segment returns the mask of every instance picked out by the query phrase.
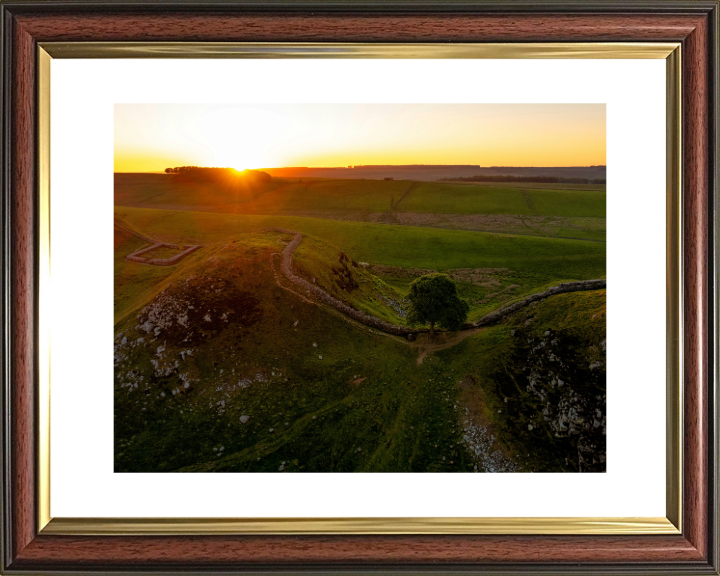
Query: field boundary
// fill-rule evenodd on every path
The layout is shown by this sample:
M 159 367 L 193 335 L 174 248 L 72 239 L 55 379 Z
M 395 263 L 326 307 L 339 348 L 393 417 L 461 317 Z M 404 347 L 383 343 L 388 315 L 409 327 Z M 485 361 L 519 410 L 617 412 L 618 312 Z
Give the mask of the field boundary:
M 354 309 L 335 298 L 317 286 L 294 274 L 292 270 L 292 260 L 296 250 L 303 238 L 302 233 L 279 228 L 269 228 L 282 233 L 295 234 L 294 238 L 282 251 L 281 269 L 286 278 L 296 285 L 306 290 L 306 293 L 312 293 L 323 302 L 341 312 L 347 316 L 364 324 L 396 335 L 407 335 L 427 331 L 423 329 L 415 329 L 408 327 L 393 325 Z
M 149 244 L 127 255 L 125 259 L 131 262 L 155 266 L 170 266 L 176 264 L 189 255 L 205 245 L 200 244 L 196 245 L 186 245 L 172 244 L 159 242 L 143 235 L 121 224 L 116 221 L 114 226 L 134 236 Z M 170 258 L 162 259 L 144 257 L 142 255 L 158 248 L 163 248 L 184 249 L 183 251 Z
M 592 280 L 564 283 L 549 288 L 543 292 L 530 295 L 519 301 L 485 315 L 474 323 L 467 324 L 462 328 L 468 328 L 486 326 L 500 320 L 505 316 L 527 306 L 532 303 L 549 297 L 554 295 L 579 291 L 588 291 L 606 289 L 606 279 L 595 279 Z
M 430 331 L 424 328 L 413 328 L 391 324 L 352 308 L 332 296 L 317 286 L 294 274 L 292 267 L 292 262 L 295 252 L 302 240 L 303 233 L 280 228 L 266 228 L 265 230 L 295 235 L 282 251 L 281 270 L 284 276 L 292 283 L 306 290 L 306 295 L 311 293 L 323 302 L 349 317 L 368 326 L 396 335 L 404 335 L 415 334 Z M 497 322 L 505 316 L 539 300 L 555 295 L 569 292 L 597 290 L 606 288 L 606 279 L 595 279 L 584 281 L 562 283 L 543 292 L 530 295 L 517 302 L 488 314 L 484 316 L 476 322 L 463 325 L 462 330 L 470 330 L 488 325 Z
M 421 182 L 414 181 L 394 204 L 391 208 L 391 211 L 397 210 L 398 207 L 402 201 L 406 198 L 408 194 L 419 186 Z
M 161 243 L 157 243 L 144 247 L 126 256 L 127 261 L 155 266 L 170 266 L 176 264 L 190 254 L 202 247 L 204 245 L 190 245 L 186 246 L 180 245 Z M 186 249 L 170 258 L 162 259 L 141 257 L 141 254 L 149 252 L 158 248 L 164 248 L 179 249 L 184 248 Z

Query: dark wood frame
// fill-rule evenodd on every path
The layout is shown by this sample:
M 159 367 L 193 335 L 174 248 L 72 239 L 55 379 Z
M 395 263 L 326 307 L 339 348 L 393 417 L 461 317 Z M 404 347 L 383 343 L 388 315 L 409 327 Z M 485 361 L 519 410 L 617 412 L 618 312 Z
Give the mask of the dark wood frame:
M 8 0 L 1 3 L 2 31 L 1 58 L 2 136 L 0 155 L 2 202 L 1 270 L 2 276 L 2 552 L 0 572 L 15 573 L 191 571 L 198 572 L 347 572 L 619 573 L 718 574 L 717 373 L 717 153 L 718 1 L 693 0 L 547 3 L 506 2 L 341 4 L 255 3 L 242 2 L 49 0 L 32 2 Z M 612 536 L 398 536 L 51 536 L 37 531 L 37 208 L 36 59 L 38 42 L 53 41 L 404 42 L 508 42 L 649 41 L 682 43 L 683 266 L 684 360 L 683 531 L 681 535 Z

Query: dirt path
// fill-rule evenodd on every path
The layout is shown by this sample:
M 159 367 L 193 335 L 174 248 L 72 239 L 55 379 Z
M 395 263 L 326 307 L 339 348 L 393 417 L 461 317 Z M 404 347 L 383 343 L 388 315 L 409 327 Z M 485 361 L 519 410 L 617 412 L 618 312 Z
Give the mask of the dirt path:
M 463 340 L 485 329 L 483 328 L 470 328 L 472 329 L 461 330 L 451 335 L 443 333 L 439 333 L 434 336 L 435 340 L 431 341 L 429 334 L 422 335 L 424 341 L 409 343 L 413 348 L 418 348 L 420 352 L 417 361 L 417 365 L 422 365 L 424 358 L 429 354 L 455 346 Z

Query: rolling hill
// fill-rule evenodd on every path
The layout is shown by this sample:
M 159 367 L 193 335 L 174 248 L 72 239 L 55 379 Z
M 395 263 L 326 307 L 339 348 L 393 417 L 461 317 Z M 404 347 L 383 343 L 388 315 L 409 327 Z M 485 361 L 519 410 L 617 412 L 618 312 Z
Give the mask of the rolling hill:
M 493 325 L 407 340 L 362 323 L 335 308 L 312 291 L 317 288 L 345 306 L 395 326 L 404 326 L 405 298 L 411 280 L 434 270 L 449 274 L 472 307 L 468 321 L 562 282 L 605 278 L 605 191 L 596 187 L 547 188 L 534 185 L 292 178 L 274 177 L 271 182 L 231 193 L 209 183 L 181 182 L 159 174 L 115 174 L 115 472 L 489 471 L 604 471 L 605 465 L 605 289 L 555 295 L 514 312 Z M 173 265 L 155 266 L 126 260 L 130 253 L 156 242 L 202 246 Z M 292 273 L 309 284 L 307 290 L 289 280 L 281 269 L 281 253 L 293 240 Z
M 454 346 L 436 351 L 418 364 L 425 342 L 410 342 L 349 321 L 339 313 L 296 291 L 278 276 L 277 258 L 293 235 L 272 231 L 237 233 L 234 240 L 207 245 L 174 267 L 135 266 L 133 282 L 117 282 L 116 294 L 124 303 L 124 312 L 116 321 L 116 382 L 115 389 L 116 471 L 429 471 L 574 470 L 578 457 L 568 464 L 556 454 L 577 454 L 577 437 L 557 438 L 551 455 L 533 449 L 533 458 L 523 457 L 523 451 L 545 440 L 546 429 L 520 438 L 512 433 L 532 418 L 521 410 L 511 421 L 495 417 L 494 407 L 505 404 L 507 385 L 497 374 L 497 361 L 523 350 L 525 335 L 516 338 L 512 330 L 530 325 L 533 336 L 552 330 L 569 338 L 562 353 L 587 355 L 586 346 L 598 348 L 604 329 L 604 290 L 592 297 L 568 295 L 553 297 L 505 320 L 502 325 L 474 332 Z M 348 301 L 360 306 L 392 291 L 365 269 L 352 267 L 354 279 L 368 282 L 378 290 L 356 293 L 332 268 L 337 266 L 338 249 L 312 237 L 294 265 L 299 273 L 314 274 Z M 122 255 L 135 246 L 133 235 L 116 228 L 116 265 L 124 272 L 115 278 L 128 278 Z M 553 418 L 563 420 L 562 396 L 553 399 Z M 518 405 L 533 404 L 520 395 Z M 589 402 L 577 404 L 588 411 Z

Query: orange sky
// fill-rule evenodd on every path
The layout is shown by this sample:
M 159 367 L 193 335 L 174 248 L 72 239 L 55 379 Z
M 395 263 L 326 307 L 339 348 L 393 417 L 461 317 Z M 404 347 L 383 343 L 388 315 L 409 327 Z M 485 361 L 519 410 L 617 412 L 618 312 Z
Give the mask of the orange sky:
M 321 167 L 373 164 L 471 164 L 485 166 L 575 166 L 604 165 L 606 161 L 606 104 L 225 104 L 115 104 L 115 172 L 157 172 L 173 166 L 189 165 L 234 167 L 238 169 L 295 166 Z

